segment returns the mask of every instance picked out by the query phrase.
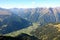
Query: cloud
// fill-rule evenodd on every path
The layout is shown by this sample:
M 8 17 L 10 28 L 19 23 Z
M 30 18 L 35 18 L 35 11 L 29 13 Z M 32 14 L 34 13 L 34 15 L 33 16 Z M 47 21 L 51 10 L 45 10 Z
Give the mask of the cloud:
M 32 4 L 33 4 L 37 3 L 33 1 Z
M 36 3 L 34 0 L 31 5 L 33 9 L 34 6 L 35 8 Z

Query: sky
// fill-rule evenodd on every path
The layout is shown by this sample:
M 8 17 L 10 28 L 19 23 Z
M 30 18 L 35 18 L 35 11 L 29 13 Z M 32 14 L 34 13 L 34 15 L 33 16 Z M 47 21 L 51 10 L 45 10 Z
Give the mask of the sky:
M 46 8 L 53 7 L 60 7 L 60 0 L 0 0 L 0 7 L 5 8 L 30 8 L 43 7 L 48 7 Z

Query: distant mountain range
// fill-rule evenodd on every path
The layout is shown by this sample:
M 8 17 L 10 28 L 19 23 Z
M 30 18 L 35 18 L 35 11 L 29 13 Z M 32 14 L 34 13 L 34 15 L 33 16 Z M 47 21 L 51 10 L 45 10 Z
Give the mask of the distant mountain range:
M 60 22 L 60 8 L 58 7 L 54 8 L 25 8 L 27 9 L 19 8 L 21 9 L 16 8 L 10 9 L 8 10 L 15 14 L 21 17 L 22 18 L 27 20 L 31 22 L 36 22 L 41 24 L 42 25 L 48 23 L 53 23 Z
M 39 23 L 40 25 L 44 25 L 48 23 L 60 23 L 60 8 L 56 7 L 58 8 L 24 8 L 26 9 L 22 8 L 16 8 L 8 9 L 0 8 L 0 33 L 4 33 L 3 34 L 11 32 L 12 31 L 21 29 L 27 27 L 33 23 Z M 13 30 L 13 28 L 14 28 L 14 29 Z M 1 32 L 1 30 L 2 30 L 2 31 Z M 8 32 L 7 31 L 8 29 Z
M 26 9 L 22 8 L 16 8 L 6 9 L 0 8 L 0 15 L 8 15 L 15 14 L 21 17 L 22 18 L 27 20 L 31 22 L 36 22 L 42 24 L 49 23 L 60 22 L 60 8 L 58 7 L 54 8 L 24 8 Z
M 22 8 L 14 8 L 8 9 L 0 8 L 0 15 L 8 15 L 15 14 L 21 17 L 22 18 L 27 20 L 31 22 L 36 22 L 42 24 L 49 23 L 60 22 L 60 8 L 58 7 L 54 8 L 24 8 L 26 9 Z
M 43 34 L 44 36 L 41 39 L 45 37 L 45 33 L 51 33 L 51 35 L 49 36 L 50 37 L 50 36 L 52 37 L 55 36 L 55 33 L 57 33 L 58 35 L 60 35 L 59 33 L 60 33 L 60 29 L 59 29 L 60 28 L 59 26 L 60 26 L 59 22 L 60 23 L 60 8 L 59 7 L 56 7 L 56 8 L 11 8 L 11 9 L 4 9 L 4 8 L 0 8 L 0 35 L 2 35 L 2 40 L 3 38 L 6 39 L 8 37 L 8 38 L 11 38 L 9 36 L 12 36 L 12 38 L 14 38 L 15 39 L 15 36 L 18 36 L 17 38 L 19 39 L 20 38 L 20 36 L 17 35 L 20 35 L 21 33 L 26 33 L 26 34 L 21 35 L 22 37 L 21 37 L 22 39 L 26 39 L 26 36 L 27 36 L 28 39 L 32 39 L 32 40 L 35 40 L 35 38 L 36 38 L 36 40 L 42 36 L 39 35 Z M 57 31 L 55 31 L 56 30 L 56 28 L 59 29 L 58 34 Z M 34 35 L 34 36 L 29 36 L 29 35 Z M 36 33 L 36 37 L 34 37 Z M 54 28 L 53 28 L 53 25 L 54 25 Z M 29 35 L 26 35 L 26 34 L 29 34 Z M 56 24 L 58 24 L 57 26 Z M 36 37 L 38 37 L 37 39 Z M 43 32 L 43 33 L 40 33 Z M 56 28 L 55 28 L 56 27 Z M 59 28 L 58 27 L 59 27 Z M 46 28 L 46 29 L 45 29 Z M 55 28 L 55 29 L 54 28 Z M 45 31 L 46 31 L 46 32 Z M 49 34 L 48 34 L 49 35 Z M 54 35 L 53 34 L 54 34 Z M 52 36 L 51 35 L 52 35 Z M 57 36 L 57 35 L 56 35 Z M 47 36 L 48 37 L 48 36 Z M 59 36 L 60 37 L 60 36 Z M 1 37 L 0 38 L 1 38 Z M 25 37 L 25 38 L 24 38 Z M 48 38 L 49 39 L 49 38 Z
M 18 16 L 14 14 L 11 14 L 11 16 L 7 10 L 6 13 L 4 12 L 5 10 L 4 11 L 0 11 L 5 13 L 1 14 L 3 13 L 0 13 L 0 34 L 4 34 L 8 33 L 19 30 L 25 28 L 30 27 L 28 26 L 32 25 L 32 23 Z M 8 12 L 8 13 L 7 14 L 7 12 Z

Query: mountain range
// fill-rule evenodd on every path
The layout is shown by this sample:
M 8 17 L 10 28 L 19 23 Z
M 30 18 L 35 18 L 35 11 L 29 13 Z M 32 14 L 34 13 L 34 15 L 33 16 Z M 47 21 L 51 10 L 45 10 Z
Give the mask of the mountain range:
M 15 14 L 12 13 L 7 10 L 2 10 L 0 13 L 0 34 L 4 34 L 8 33 L 19 30 L 25 28 L 30 27 L 28 26 L 32 25 L 32 23 L 20 17 Z M 11 13 L 11 14 L 10 15 L 10 13 Z
M 42 31 L 43 33 L 49 33 L 50 32 L 50 30 L 53 30 L 53 31 L 51 31 L 54 34 L 54 32 L 53 31 L 55 31 L 56 29 L 58 29 L 58 27 L 59 27 L 59 30 L 60 30 L 60 27 L 57 25 L 56 24 L 59 24 L 60 25 L 59 23 L 60 23 L 60 7 L 56 7 L 56 8 L 11 8 L 11 9 L 0 8 L 0 35 L 5 35 L 5 36 L 13 36 L 13 37 L 19 35 L 20 33 L 26 33 L 30 35 L 34 35 L 35 36 L 34 34 L 36 34 L 36 37 L 40 38 L 41 36 L 40 36 L 41 34 L 39 34 L 41 32 L 41 30 L 47 31 L 47 32 L 44 32 Z M 53 28 L 53 25 L 54 25 L 54 28 L 55 28 L 55 26 L 58 26 L 58 27 L 56 27 L 56 29 L 53 30 L 52 28 Z M 60 33 L 60 31 L 58 31 L 58 34 L 60 35 L 59 33 Z M 52 24 L 53 23 L 53 25 L 50 25 L 50 22 Z M 47 28 L 46 30 L 44 29 L 43 28 Z M 43 38 L 41 38 L 42 39 L 45 37 L 43 36 Z M 47 26 L 47 24 L 49 25 Z M 47 30 L 49 30 L 48 32 Z M 38 37 L 37 35 L 39 35 Z M 55 23 L 57 23 L 55 24 Z M 52 27 L 50 28 L 50 27 Z M 31 33 L 33 33 L 31 34 Z M 44 26 L 44 27 L 43 26 Z M 46 27 L 45 27 L 46 26 Z M 48 27 L 48 28 L 47 27 Z M 42 28 L 42 29 L 41 28 Z M 40 31 L 40 32 L 39 31 Z M 57 32 L 56 32 L 57 33 Z M 48 35 L 49 35 L 49 34 Z M 55 36 L 55 35 L 54 35 Z M 3 36 L 4 37 L 4 36 Z M 49 36 L 50 37 L 50 36 Z M 60 37 L 60 36 L 59 36 Z M 48 39 L 49 39 L 49 38 Z
M 27 8 L 23 9 L 23 8 L 18 9 L 18 8 L 9 9 L 9 12 L 10 10 L 13 14 L 14 13 L 22 18 L 27 20 L 31 22 L 36 22 L 41 24 L 42 25 L 48 23 L 54 23 L 58 22 L 56 23 L 60 22 L 60 8 L 58 7 L 54 8 Z

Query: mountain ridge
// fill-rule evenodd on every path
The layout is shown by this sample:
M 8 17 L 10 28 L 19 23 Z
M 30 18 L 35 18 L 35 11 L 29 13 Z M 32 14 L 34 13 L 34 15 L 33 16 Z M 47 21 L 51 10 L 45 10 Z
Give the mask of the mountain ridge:
M 42 25 L 48 23 L 52 22 L 50 23 L 60 22 L 60 7 L 50 8 L 42 8 L 36 7 L 38 8 L 24 8 L 26 9 L 22 8 L 18 8 L 6 9 L 2 9 L 5 10 L 0 12 L 1 15 L 2 13 L 5 14 L 6 12 L 5 11 L 7 11 L 7 13 L 6 15 L 9 14 L 15 14 L 21 17 L 22 18 L 27 20 L 31 22 L 36 22 L 41 24 Z M 1 8 L 0 7 L 0 9 L 1 9 Z

